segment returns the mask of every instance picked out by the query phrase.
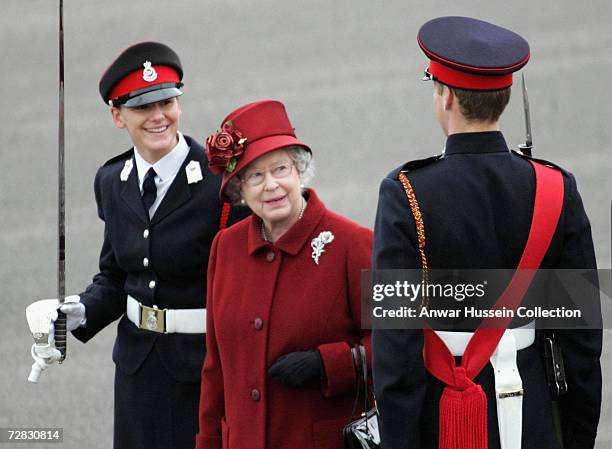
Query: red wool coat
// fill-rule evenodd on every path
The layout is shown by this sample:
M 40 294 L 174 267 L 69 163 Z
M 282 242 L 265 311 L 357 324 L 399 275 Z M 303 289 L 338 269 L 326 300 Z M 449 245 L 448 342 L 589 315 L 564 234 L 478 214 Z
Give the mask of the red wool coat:
M 248 449 L 309 448 L 342 449 L 341 429 L 349 420 L 353 404 L 356 379 L 350 348 L 360 342 L 366 346 L 370 359 L 370 332 L 360 328 L 360 286 L 361 270 L 371 267 L 372 232 L 326 209 L 313 190 L 308 190 L 308 204 L 302 218 L 273 245 L 261 238 L 261 220 L 255 215 L 219 233 L 213 243 L 209 262 L 207 308 L 207 353 L 203 369 L 200 408 L 200 432 L 197 437 L 196 449 Z M 267 376 L 268 369 L 280 356 L 290 352 L 319 349 L 325 367 L 326 383 L 298 389 L 286 386 Z M 325 231 L 331 232 L 335 238 L 325 246 L 316 265 L 311 241 Z

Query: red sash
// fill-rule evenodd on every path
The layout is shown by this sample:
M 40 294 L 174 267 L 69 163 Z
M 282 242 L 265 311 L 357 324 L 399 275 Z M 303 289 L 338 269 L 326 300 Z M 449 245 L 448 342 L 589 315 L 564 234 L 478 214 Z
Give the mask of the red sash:
M 460 366 L 456 366 L 455 360 L 445 343 L 431 328 L 424 328 L 424 348 L 423 355 L 426 368 L 434 376 L 446 385 L 440 401 L 440 426 L 439 449 L 486 449 L 488 445 L 486 409 L 486 397 L 480 385 L 474 383 L 473 380 L 488 362 L 510 322 L 512 317 L 502 318 L 485 318 L 470 340 L 462 358 Z M 536 187 L 532 221 L 526 246 L 512 279 L 496 303 L 493 309 L 517 309 L 533 279 L 535 273 L 548 249 L 559 220 L 564 194 L 562 174 L 558 170 L 530 161 L 535 171 Z M 424 228 L 416 234 L 423 234 L 423 238 L 419 240 L 420 252 L 424 259 Z M 405 188 L 410 185 L 405 175 L 403 182 Z M 414 199 L 413 191 L 408 197 Z M 415 209 L 411 203 L 413 214 Z

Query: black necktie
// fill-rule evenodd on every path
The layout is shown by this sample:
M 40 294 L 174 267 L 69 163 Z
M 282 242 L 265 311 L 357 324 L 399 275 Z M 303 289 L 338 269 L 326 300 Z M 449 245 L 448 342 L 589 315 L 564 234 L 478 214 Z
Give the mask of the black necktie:
M 155 201 L 157 194 L 157 189 L 154 178 L 156 174 L 155 170 L 151 167 L 148 171 L 145 177 L 143 184 L 143 189 L 142 200 L 147 217 L 149 217 L 149 210 Z

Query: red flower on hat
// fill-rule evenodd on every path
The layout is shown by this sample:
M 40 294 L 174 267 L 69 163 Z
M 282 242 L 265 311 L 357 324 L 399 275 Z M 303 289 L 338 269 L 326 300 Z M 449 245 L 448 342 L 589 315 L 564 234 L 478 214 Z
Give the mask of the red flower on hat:
M 211 171 L 215 174 L 221 174 L 224 170 L 230 173 L 234 170 L 237 164 L 237 158 L 243 154 L 246 140 L 239 131 L 234 128 L 232 121 L 227 121 L 219 131 L 209 136 L 206 140 L 206 148 L 205 152 L 209 162 L 208 164 Z

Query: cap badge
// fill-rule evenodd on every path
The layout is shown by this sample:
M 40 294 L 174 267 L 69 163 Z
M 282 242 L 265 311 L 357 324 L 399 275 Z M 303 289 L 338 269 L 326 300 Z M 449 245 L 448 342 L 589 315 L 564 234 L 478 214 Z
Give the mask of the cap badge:
M 325 245 L 329 244 L 334 241 L 334 236 L 332 232 L 328 231 L 322 231 L 317 237 L 312 239 L 311 244 L 311 248 L 313 249 L 312 253 L 312 257 L 314 261 L 317 266 L 319 263 L 319 258 L 325 251 L 324 249 Z
M 152 63 L 149 61 L 145 61 L 143 65 L 144 67 L 143 73 L 142 76 L 143 80 L 147 82 L 152 82 L 156 80 L 158 76 L 156 70 L 152 67 Z

